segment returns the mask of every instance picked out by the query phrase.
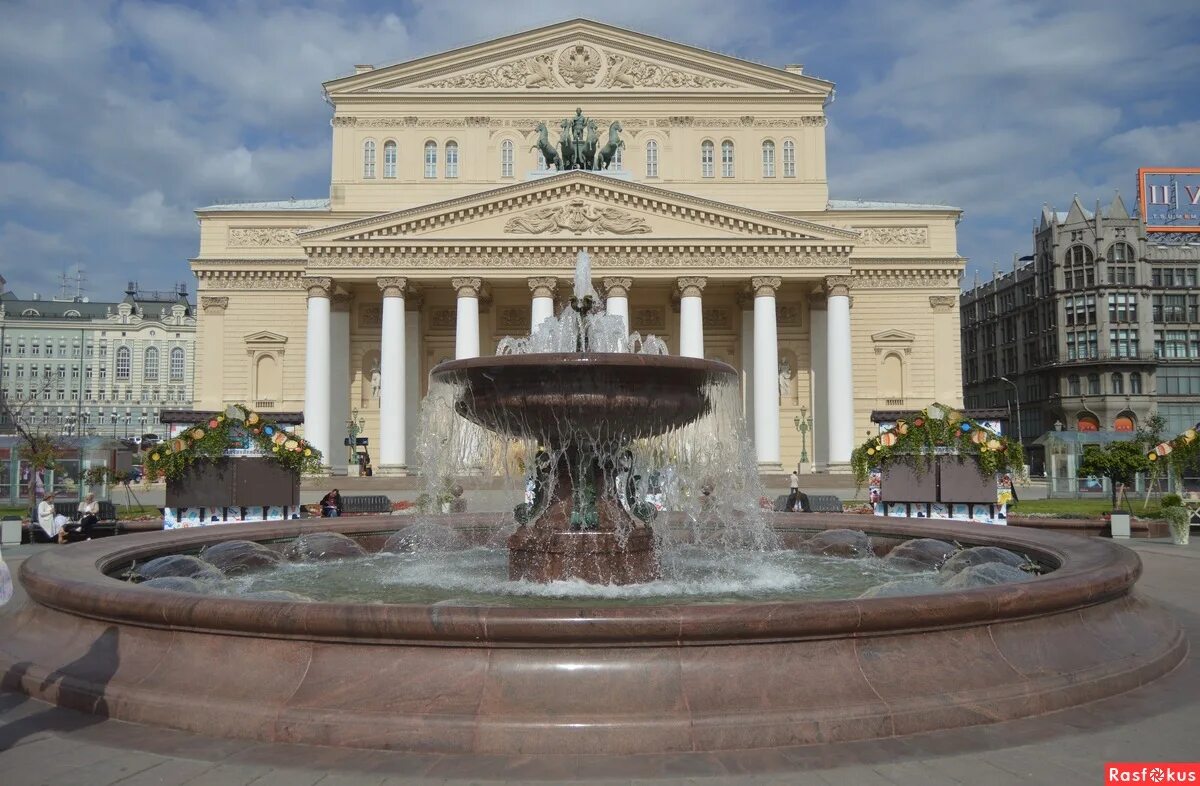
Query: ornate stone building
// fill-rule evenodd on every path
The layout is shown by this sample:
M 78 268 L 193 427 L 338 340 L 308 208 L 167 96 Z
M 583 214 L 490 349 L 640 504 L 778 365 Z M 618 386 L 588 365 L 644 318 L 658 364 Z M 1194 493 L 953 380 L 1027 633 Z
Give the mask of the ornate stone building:
M 362 67 L 323 86 L 334 111 L 330 198 L 213 206 L 200 209 L 201 250 L 192 263 L 200 288 L 198 410 L 244 401 L 266 410 L 304 410 L 306 435 L 341 469 L 346 424 L 355 409 L 364 420 L 377 469 L 400 472 L 413 454 L 415 411 L 432 367 L 444 359 L 490 353 L 503 335 L 524 334 L 568 296 L 576 252 L 589 250 L 598 290 L 609 298 L 609 310 L 626 314 L 631 330 L 660 335 L 675 353 L 725 360 L 741 370 L 748 423 L 763 467 L 795 467 L 803 447 L 795 423 L 804 412 L 815 421 L 808 453 L 813 468 L 839 470 L 868 428 L 872 408 L 918 407 L 934 400 L 960 405 L 958 289 L 963 263 L 956 250 L 957 207 L 829 199 L 825 166 L 825 111 L 834 87 L 794 66 L 775 69 L 586 20 L 576 20 L 397 65 Z M 600 141 L 622 141 L 606 171 L 556 170 L 539 150 L 540 123 L 548 126 L 551 146 L 580 109 L 597 125 Z

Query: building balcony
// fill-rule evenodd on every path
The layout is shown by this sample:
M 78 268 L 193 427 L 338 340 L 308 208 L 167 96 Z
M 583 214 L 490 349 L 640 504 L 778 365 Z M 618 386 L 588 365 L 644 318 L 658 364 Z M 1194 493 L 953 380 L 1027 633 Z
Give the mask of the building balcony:
M 1031 364 L 1031 368 L 1074 367 L 1103 364 L 1122 364 L 1151 365 L 1159 362 L 1153 351 L 1145 351 L 1132 354 L 1120 354 L 1102 351 L 1093 356 L 1054 360 L 1036 361 Z

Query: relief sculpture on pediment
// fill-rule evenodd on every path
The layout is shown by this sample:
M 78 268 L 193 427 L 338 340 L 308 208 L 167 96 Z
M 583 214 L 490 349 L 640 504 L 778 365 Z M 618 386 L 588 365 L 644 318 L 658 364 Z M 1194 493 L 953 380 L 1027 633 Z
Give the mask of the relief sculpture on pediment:
M 735 84 L 711 77 L 690 73 L 674 68 L 646 61 L 623 54 L 608 52 L 607 57 L 608 70 L 603 81 L 603 87 L 633 88 L 638 87 L 671 88 L 723 88 L 738 87 Z
M 528 234 L 556 234 L 564 230 L 579 234 L 590 232 L 597 234 L 643 234 L 652 231 L 644 218 L 612 206 L 599 207 L 589 204 L 581 199 L 575 199 L 564 205 L 548 207 L 527 212 L 509 219 L 504 228 L 505 233 Z
M 538 55 L 418 85 L 422 88 L 538 88 L 559 87 L 562 83 L 553 71 L 553 56 L 547 52 Z

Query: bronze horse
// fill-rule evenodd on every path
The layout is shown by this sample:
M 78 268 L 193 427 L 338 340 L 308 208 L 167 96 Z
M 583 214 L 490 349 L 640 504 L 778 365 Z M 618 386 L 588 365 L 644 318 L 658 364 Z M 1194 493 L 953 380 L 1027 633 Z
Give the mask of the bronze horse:
M 593 169 L 598 171 L 608 169 L 618 150 L 624 147 L 625 142 L 618 137 L 623 128 L 619 120 L 610 124 L 607 144 L 595 150 L 593 165 Z
M 536 143 L 531 149 L 535 149 L 539 150 L 545 160 L 548 169 L 552 164 L 557 170 L 562 171 L 564 167 L 562 155 L 548 140 L 548 129 L 545 123 L 538 123 L 536 128 L 538 135 Z

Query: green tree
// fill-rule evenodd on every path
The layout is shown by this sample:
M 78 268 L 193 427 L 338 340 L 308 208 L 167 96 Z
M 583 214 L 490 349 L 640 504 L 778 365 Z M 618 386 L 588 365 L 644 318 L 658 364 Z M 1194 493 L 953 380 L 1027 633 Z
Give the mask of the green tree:
M 1083 477 L 1088 476 L 1104 477 L 1109 479 L 1112 493 L 1112 508 L 1117 509 L 1117 484 L 1132 485 L 1137 474 L 1150 469 L 1143 444 L 1138 441 L 1120 441 L 1111 443 L 1103 448 L 1097 445 L 1085 446 L 1083 459 L 1078 468 L 1078 474 Z

